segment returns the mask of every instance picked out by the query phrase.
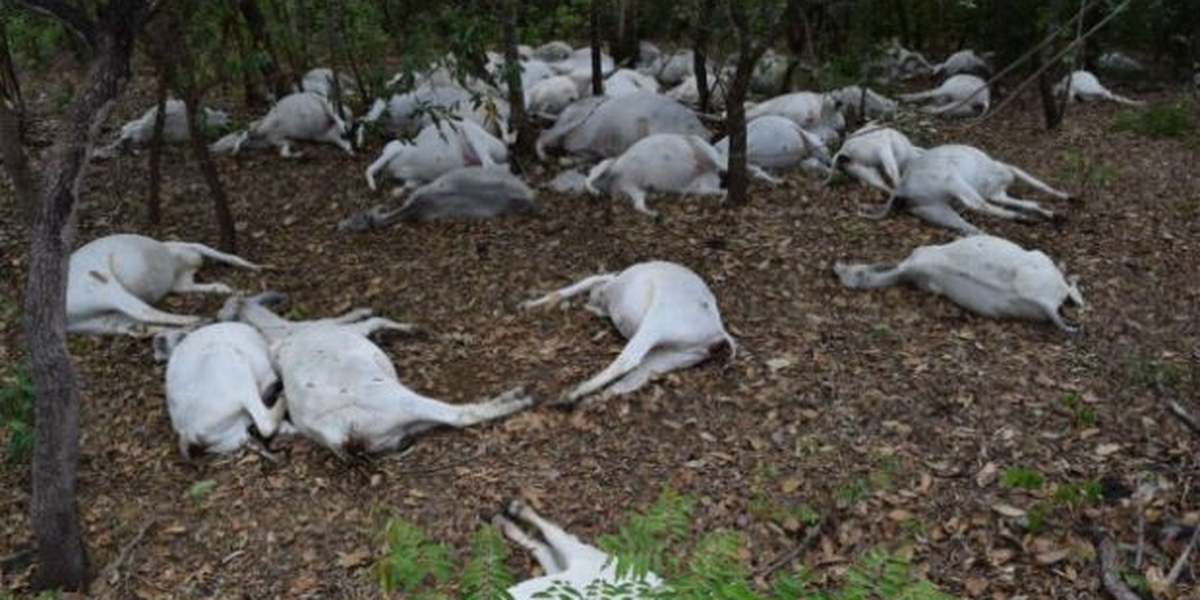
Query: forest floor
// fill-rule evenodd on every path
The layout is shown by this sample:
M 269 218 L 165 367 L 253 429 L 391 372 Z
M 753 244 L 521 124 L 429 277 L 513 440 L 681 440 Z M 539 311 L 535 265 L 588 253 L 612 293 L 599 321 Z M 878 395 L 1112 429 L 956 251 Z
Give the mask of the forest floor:
M 809 539 L 783 573 L 804 564 L 831 587 L 872 548 L 897 551 L 946 592 L 969 598 L 1093 598 L 1101 596 L 1096 536 L 1116 540 L 1129 575 L 1168 597 L 1197 597 L 1200 563 L 1194 558 L 1171 588 L 1158 585 L 1184 547 L 1179 533 L 1200 520 L 1200 439 L 1163 410 L 1171 397 L 1200 412 L 1200 161 L 1195 140 L 1154 139 L 1120 127 L 1133 111 L 1110 105 L 1073 107 L 1060 131 L 1043 132 L 1036 102 L 1018 103 L 984 122 L 938 123 L 915 141 L 971 143 L 1083 198 L 1082 204 L 1058 204 L 1066 224 L 1019 225 L 972 213 L 968 219 L 992 233 L 1045 252 L 1078 277 L 1088 307 L 1069 313 L 1085 330 L 1072 337 L 1047 324 L 988 320 L 909 287 L 862 291 L 843 289 L 830 270 L 834 261 L 898 261 L 918 245 L 950 241 L 952 234 L 903 214 L 872 222 L 856 213 L 885 199 L 865 186 L 795 172 L 775 189 L 754 184 L 747 207 L 725 208 L 712 198 L 652 198 L 663 218 L 656 223 L 617 199 L 608 218 L 606 201 L 539 190 L 540 216 L 487 222 L 402 225 L 363 234 L 336 231 L 338 220 L 388 197 L 370 192 L 360 176 L 380 144 L 350 157 L 331 147 L 307 148 L 306 158 L 287 161 L 268 151 L 218 161 L 238 222 L 239 254 L 272 267 L 260 273 L 206 266 L 200 276 L 247 290 L 278 289 L 290 295 L 292 316 L 327 317 L 360 306 L 429 328 L 429 336 L 391 336 L 382 343 L 408 387 L 459 403 L 523 384 L 540 400 L 550 400 L 610 362 L 624 343 L 612 326 L 578 306 L 523 312 L 518 303 L 593 273 L 655 258 L 681 262 L 707 279 L 739 348 L 733 361 L 721 359 L 664 378 L 635 393 L 569 413 L 541 406 L 495 424 L 424 434 L 407 453 L 349 465 L 304 439 L 276 440 L 277 463 L 250 452 L 191 461 L 181 458 L 164 406 L 163 371 L 146 340 L 73 336 L 69 342 L 82 385 L 82 457 L 79 466 L 79 504 L 99 598 L 378 598 L 371 570 L 388 519 L 405 518 L 461 553 L 480 524 L 476 513 L 517 492 L 585 540 L 610 532 L 669 487 L 697 500 L 693 528 L 697 535 L 723 528 L 745 533 L 750 567 L 759 572 Z M 217 236 L 206 188 L 192 162 L 176 148 L 165 159 L 165 223 L 155 231 L 144 223 L 148 173 L 145 154 L 94 164 L 81 190 L 77 243 L 119 231 L 216 244 Z M 24 357 L 20 312 L 27 263 L 27 230 L 11 201 L 0 202 L 0 364 L 7 376 Z M 4 464 L 0 466 L 0 559 L 30 546 L 28 466 Z M 149 81 L 139 81 L 116 107 L 103 139 L 151 103 Z M 54 89 L 35 97 L 37 142 L 51 141 Z M 173 312 L 215 314 L 220 297 L 172 297 L 164 303 Z M 0 575 L 0 591 L 24 591 L 30 571 L 18 561 Z M 1180 93 L 1147 94 L 1151 106 L 1193 102 Z M 528 171 L 535 185 L 554 175 L 541 165 Z M 527 573 L 532 562 L 513 550 L 513 567 Z

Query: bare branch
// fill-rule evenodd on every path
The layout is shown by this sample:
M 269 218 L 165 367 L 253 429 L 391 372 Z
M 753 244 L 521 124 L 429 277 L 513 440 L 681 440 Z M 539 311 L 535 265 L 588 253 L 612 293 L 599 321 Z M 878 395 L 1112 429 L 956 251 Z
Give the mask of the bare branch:
M 66 27 L 90 46 L 94 47 L 95 25 L 82 10 L 70 3 L 57 0 L 14 0 L 16 4 L 32 12 L 44 15 L 59 21 Z
M 1098 534 L 1098 554 L 1100 562 L 1102 581 L 1104 589 L 1116 600 L 1143 600 L 1129 588 L 1120 578 L 1120 567 L 1117 557 L 1117 551 L 1113 542 L 1106 535 Z

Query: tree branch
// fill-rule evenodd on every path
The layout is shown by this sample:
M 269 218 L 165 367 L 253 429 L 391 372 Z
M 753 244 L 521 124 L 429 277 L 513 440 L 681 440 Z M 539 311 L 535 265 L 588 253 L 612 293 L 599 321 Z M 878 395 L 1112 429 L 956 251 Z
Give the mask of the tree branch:
M 1121 580 L 1116 548 L 1112 540 L 1103 534 L 1098 534 L 1098 553 L 1100 564 L 1103 587 L 1115 600 L 1143 600 L 1138 596 Z
M 57 20 L 93 48 L 95 47 L 95 23 L 90 20 L 85 13 L 76 6 L 59 0 L 15 0 L 15 4 L 35 13 L 41 14 Z

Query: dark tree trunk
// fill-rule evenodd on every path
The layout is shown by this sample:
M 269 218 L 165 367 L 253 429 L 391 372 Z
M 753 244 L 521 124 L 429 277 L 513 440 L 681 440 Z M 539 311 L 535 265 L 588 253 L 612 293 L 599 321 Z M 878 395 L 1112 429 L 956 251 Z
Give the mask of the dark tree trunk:
M 1061 101 L 1053 94 L 1053 65 L 1048 64 L 1056 60 L 1053 45 L 1049 43 L 1040 53 L 1040 59 L 1038 63 L 1038 88 L 1043 110 L 1044 123 L 1047 130 L 1052 131 L 1058 128 L 1064 116 L 1066 106 L 1065 97 Z M 1045 27 L 1048 34 L 1052 33 L 1057 27 L 1062 0 L 1053 0 L 1049 6 L 1050 16 L 1047 20 Z
M 36 589 L 87 590 L 88 563 L 78 515 L 77 474 L 80 441 L 78 384 L 66 343 L 65 297 L 68 261 L 74 235 L 74 208 L 87 163 L 87 157 L 105 113 L 128 80 L 135 37 L 146 3 L 135 0 L 114 0 L 106 5 L 95 24 L 70 4 L 26 1 L 22 4 L 68 19 L 92 45 L 93 55 L 86 86 L 63 120 L 63 127 L 51 151 L 30 238 L 29 274 L 25 300 L 25 330 L 37 399 L 32 477 L 31 522 L 38 549 L 38 566 L 32 583 Z
M 726 131 L 729 140 L 728 171 L 726 180 L 727 192 L 727 203 L 732 206 L 745 205 L 748 182 L 746 160 L 746 129 L 744 104 L 755 65 L 761 57 L 783 30 L 786 14 L 771 15 L 769 30 L 759 33 L 753 31 L 742 0 L 726 0 L 730 21 L 733 26 L 739 56 L 732 81 L 726 93 Z
M 517 136 L 512 151 L 514 158 L 511 165 L 515 169 L 534 156 L 535 131 L 525 109 L 525 100 L 520 70 L 517 66 L 520 62 L 518 51 L 519 34 L 518 21 L 519 0 L 506 0 L 499 9 L 503 11 L 502 21 L 505 64 L 504 75 L 510 108 L 510 116 L 507 128 Z
M 228 195 L 221 181 L 218 170 L 207 145 L 201 120 L 202 113 L 200 95 L 194 86 L 184 95 L 189 135 L 189 143 L 193 155 L 209 188 L 218 227 L 219 237 L 218 248 L 225 252 L 237 254 L 237 242 L 235 225 L 229 204 Z
M 638 24 L 638 0 L 620 0 L 618 4 L 618 16 L 617 39 L 613 54 L 614 61 L 620 65 L 634 65 L 639 57 L 640 51 L 639 45 L 640 39 Z
M 24 150 L 23 122 L 24 116 L 19 99 L 15 97 L 18 93 L 15 88 L 16 79 L 0 81 L 0 158 L 11 180 L 19 204 L 27 222 L 32 223 L 39 203 L 39 192 L 35 176 L 31 169 L 28 158 Z
M 289 85 L 280 68 L 272 42 L 266 28 L 266 19 L 258 5 L 257 0 L 239 0 L 238 7 L 250 33 L 252 46 L 266 55 L 267 60 L 262 63 L 260 70 L 269 87 L 277 99 L 289 94 Z M 249 85 L 245 91 L 247 105 L 267 104 L 254 87 Z
M 701 0 L 695 4 L 693 35 L 693 72 L 696 79 L 699 102 L 698 109 L 700 113 L 708 113 L 710 108 L 710 85 L 708 81 L 707 58 L 707 46 L 711 31 L 709 23 L 712 18 L 711 16 L 716 7 L 716 0 Z
M 0 20 L 0 87 L 3 91 L 3 100 L 12 104 L 17 114 L 23 116 L 25 108 L 14 64 L 7 39 L 7 23 Z
M 589 7 L 589 33 L 591 53 L 592 89 L 592 95 L 599 96 L 604 94 L 604 74 L 602 73 L 601 50 L 599 19 L 599 0 L 591 0 Z
M 161 223 L 161 166 L 164 143 L 163 136 L 166 119 L 166 107 L 168 96 L 168 87 L 167 75 L 163 70 L 164 66 L 160 65 L 157 79 L 156 100 L 157 113 L 155 118 L 149 151 L 149 187 L 147 205 L 147 217 L 149 224 L 156 229 Z

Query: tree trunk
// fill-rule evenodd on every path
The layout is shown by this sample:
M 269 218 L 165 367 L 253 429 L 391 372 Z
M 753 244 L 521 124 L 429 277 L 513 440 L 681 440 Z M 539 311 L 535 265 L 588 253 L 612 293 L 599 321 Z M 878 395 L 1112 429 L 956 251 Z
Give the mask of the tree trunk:
M 715 0 L 700 0 L 695 6 L 693 37 L 693 73 L 696 81 L 699 101 L 698 106 L 699 113 L 708 113 L 710 109 L 710 84 L 708 80 L 707 59 L 707 47 L 711 29 L 709 25 L 712 13 L 715 9 Z
M 1052 131 L 1058 128 L 1062 121 L 1065 111 L 1065 94 L 1063 101 L 1054 96 L 1053 89 L 1052 65 L 1047 64 L 1055 59 L 1053 44 L 1048 44 L 1040 53 L 1038 80 L 1038 88 L 1043 110 L 1044 123 L 1047 130 Z M 1053 0 L 1049 5 L 1045 28 L 1048 34 L 1054 33 L 1057 26 L 1062 0 Z
M 731 206 L 745 205 L 748 182 L 746 160 L 746 129 L 744 104 L 755 65 L 768 48 L 783 30 L 786 14 L 771 15 L 769 30 L 759 33 L 753 31 L 742 0 L 726 0 L 729 18 L 732 23 L 739 56 L 732 82 L 726 92 L 726 133 L 729 139 L 728 170 L 726 181 L 727 195 L 726 202 Z
M 31 521 L 38 550 L 38 566 L 32 582 L 35 589 L 87 590 L 88 563 L 79 520 L 76 489 L 80 439 L 78 386 L 66 342 L 65 301 L 68 263 L 74 235 L 74 210 L 87 163 L 87 157 L 105 114 L 127 81 L 139 17 L 146 5 L 136 0 L 114 0 L 106 6 L 89 37 L 95 50 L 85 89 L 68 112 L 51 154 L 30 238 L 29 273 L 25 301 L 25 330 L 37 399 L 32 478 Z M 63 11 L 78 15 L 72 7 L 57 6 L 50 12 Z
M 18 100 L 13 99 L 14 90 L 10 88 L 6 80 L 0 83 L 0 158 L 12 182 L 17 201 L 28 223 L 34 220 L 39 202 L 39 189 L 25 152 L 22 133 L 24 116 Z
M 518 12 L 520 5 L 519 0 L 507 0 L 501 4 L 502 15 L 503 40 L 505 64 L 504 75 L 510 108 L 508 130 L 516 136 L 512 152 L 513 156 L 512 167 L 515 168 L 534 156 L 534 146 L 536 133 L 525 109 L 525 100 L 520 71 L 517 67 L 520 63 L 518 51 L 519 34 L 518 25 Z
M 12 103 L 18 115 L 23 115 L 25 111 L 24 103 L 9 46 L 7 38 L 7 23 L 0 20 L 0 87 L 3 91 L 3 99 Z
M 189 135 L 189 143 L 193 155 L 209 188 L 218 227 L 219 237 L 218 248 L 225 252 L 237 254 L 237 242 L 235 224 L 230 207 L 227 193 L 221 181 L 216 165 L 208 148 L 204 135 L 204 127 L 200 121 L 202 113 L 200 96 L 194 85 L 185 95 L 185 104 Z
M 260 71 L 269 88 L 276 98 L 281 98 L 289 93 L 290 89 L 286 79 L 283 75 L 271 40 L 266 28 L 266 19 L 258 5 L 257 0 L 239 0 L 238 7 L 250 33 L 253 48 L 265 54 L 268 59 L 261 64 Z M 248 87 L 245 91 L 247 104 L 265 104 L 257 91 Z
M 592 89 L 592 95 L 599 96 L 604 94 L 604 75 L 602 71 L 601 50 L 599 26 L 599 0 L 591 0 L 589 10 L 589 32 L 591 53 Z
M 618 16 L 617 39 L 614 50 L 613 57 L 616 64 L 621 65 L 635 66 L 640 54 L 640 38 L 638 24 L 638 0 L 618 0 Z
M 149 189 L 147 203 L 147 219 L 152 228 L 157 228 L 161 223 L 161 166 L 164 143 L 163 139 L 166 117 L 166 107 L 168 96 L 168 76 L 162 64 L 158 70 L 156 97 L 157 113 L 155 117 L 149 151 Z

